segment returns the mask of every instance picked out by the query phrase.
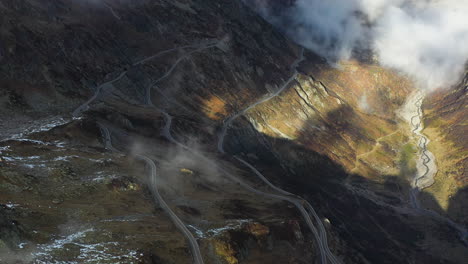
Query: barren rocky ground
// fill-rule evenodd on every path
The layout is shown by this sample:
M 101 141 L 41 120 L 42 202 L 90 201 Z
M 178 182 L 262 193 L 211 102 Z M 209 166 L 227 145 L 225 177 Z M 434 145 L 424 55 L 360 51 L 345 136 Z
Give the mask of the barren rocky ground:
M 319 56 L 289 40 L 240 1 L 183 0 L 169 1 L 78 1 L 0 0 L 0 263 L 198 263 L 197 256 L 205 263 L 460 263 L 467 259 L 466 228 L 466 120 L 466 80 L 453 89 L 427 95 L 422 105 L 425 135 L 431 140 L 428 149 L 434 154 L 438 168 L 434 184 L 419 193 L 420 209 L 411 205 L 411 182 L 417 169 L 418 143 L 414 140 L 411 126 L 399 113 L 414 88 L 410 80 L 369 60 L 355 59 L 333 66 Z

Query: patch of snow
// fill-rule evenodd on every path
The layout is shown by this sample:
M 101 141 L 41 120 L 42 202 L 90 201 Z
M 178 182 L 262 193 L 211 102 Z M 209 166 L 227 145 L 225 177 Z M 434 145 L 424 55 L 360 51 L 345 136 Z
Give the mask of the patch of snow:
M 38 140 L 36 140 L 21 138 L 17 138 L 13 139 L 10 140 L 12 140 L 20 142 L 25 142 L 41 145 L 50 145 L 52 144 L 48 143 Z
M 54 128 L 68 123 L 71 121 L 69 119 L 65 119 L 61 117 L 53 117 L 47 119 L 37 120 L 27 127 L 23 129 L 23 132 L 13 135 L 3 141 L 13 140 L 17 140 L 31 134 L 40 132 L 49 131 Z
M 54 141 L 52 145 L 53 145 L 59 148 L 64 148 L 66 143 L 65 142 L 57 141 L 59 140 L 55 141 Z
M 54 240 L 51 244 L 47 244 L 39 246 L 39 252 L 33 254 L 36 256 L 39 256 L 50 257 L 49 253 L 56 249 L 60 249 L 64 247 L 65 244 L 69 244 L 78 239 L 86 237 L 86 233 L 94 231 L 94 230 L 95 229 L 92 228 L 72 234 L 64 238 Z
M 133 222 L 138 221 L 142 219 L 142 217 L 149 216 L 151 215 L 149 214 L 140 214 L 136 215 L 128 215 L 124 216 L 116 217 L 109 219 L 101 220 L 101 222 Z
M 96 231 L 92 228 L 83 230 L 59 239 L 54 240 L 52 243 L 38 246 L 38 252 L 32 254 L 35 258 L 35 263 L 41 264 L 62 263 L 72 264 L 77 263 L 94 263 L 109 262 L 119 264 L 136 263 L 141 255 L 135 250 L 124 251 L 120 249 L 119 242 L 84 243 L 80 241 L 90 232 Z M 76 257 L 77 261 L 65 261 L 55 260 L 52 253 L 57 250 L 64 250 L 65 244 L 71 244 L 79 247 L 79 255 Z M 111 249 L 115 252 L 115 250 L 119 250 L 115 253 L 110 253 Z
M 40 161 L 37 161 L 37 163 L 30 163 L 28 162 L 34 161 L 41 158 L 40 156 L 19 157 L 18 157 L 11 156 L 9 157 L 2 157 L 5 161 L 13 163 L 17 163 L 15 164 L 17 165 L 32 169 L 35 168 L 46 168 L 47 166 Z
M 196 227 L 192 225 L 186 225 L 190 228 L 193 229 L 196 234 L 199 238 L 206 238 L 205 234 L 202 232 L 204 231 L 202 231 Z
M 48 167 L 44 164 L 20 164 L 23 166 L 31 169 L 38 168 L 44 168 Z
M 15 204 L 10 202 L 6 204 L 4 204 L 7 208 L 12 209 L 17 207 L 21 205 L 17 204 Z
M 69 156 L 63 156 L 54 158 L 53 161 L 69 161 L 69 159 L 75 158 L 79 158 L 79 156 L 73 155 Z
M 108 179 L 113 179 L 117 178 L 117 175 L 113 174 L 110 174 L 104 175 L 105 172 L 104 171 L 100 171 L 96 173 L 97 177 L 95 177 L 89 180 L 97 182 L 101 182 Z
M 253 220 L 247 219 L 240 219 L 242 220 L 229 221 L 227 225 L 223 227 L 219 228 L 209 229 L 206 233 L 210 236 L 216 236 L 220 235 L 225 232 L 229 230 L 234 230 L 239 229 L 246 223 L 248 223 L 252 221 Z
M 3 152 L 7 151 L 11 151 L 10 148 L 10 146 L 3 146 L 5 147 L 0 147 L 0 156 Z
M 23 249 L 28 243 L 23 242 L 23 243 L 18 244 L 18 248 Z
M 38 159 L 40 158 L 40 156 L 36 156 L 22 157 L 15 157 L 11 156 L 9 157 L 4 157 L 2 158 L 6 160 L 7 161 L 11 161 L 9 162 L 16 161 L 23 161 Z
M 113 160 L 111 159 L 104 158 L 98 159 L 96 159 L 88 158 L 89 161 L 97 163 L 102 164 L 106 162 L 110 162 Z
M 9 140 L 13 140 L 19 142 L 25 142 L 39 145 L 50 146 L 54 146 L 60 148 L 64 148 L 66 143 L 60 141 L 46 142 L 38 140 L 29 139 L 25 138 L 16 138 L 14 139 L 7 139 Z

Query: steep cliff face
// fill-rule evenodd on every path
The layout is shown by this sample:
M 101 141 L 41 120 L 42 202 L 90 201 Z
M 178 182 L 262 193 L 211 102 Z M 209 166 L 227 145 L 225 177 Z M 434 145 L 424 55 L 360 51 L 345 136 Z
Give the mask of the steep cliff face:
M 253 122 L 258 131 L 269 136 L 292 140 L 316 152 L 329 157 L 335 162 L 345 167 L 347 171 L 375 178 L 379 174 L 391 173 L 384 168 L 390 166 L 395 167 L 387 151 L 383 151 L 388 157 L 378 156 L 375 149 L 380 140 L 404 132 L 399 130 L 396 111 L 402 105 L 405 97 L 412 88 L 410 82 L 390 71 L 386 71 L 378 66 L 361 64 L 355 61 L 349 62 L 343 62 L 339 69 L 330 67 L 326 62 L 319 62 L 309 59 L 299 68 L 302 72 L 292 86 L 281 95 L 249 112 L 248 116 Z M 371 154 L 377 154 L 372 161 Z M 386 146 L 395 148 L 399 146 Z
M 412 153 L 409 127 L 397 114 L 413 88 L 411 82 L 395 73 L 365 61 L 346 61 L 335 67 L 287 39 L 240 1 L 179 0 L 175 1 L 56 1 L 0 1 L 0 139 L 0 211 L 0 259 L 7 262 L 46 263 L 73 261 L 88 263 L 98 260 L 103 263 L 188 263 L 200 257 L 207 263 L 314 263 L 326 259 L 332 263 L 458 263 L 467 256 L 456 229 L 446 223 L 411 209 L 408 204 L 409 176 L 409 157 Z M 299 200 L 290 192 L 302 195 L 307 201 Z M 288 193 L 273 186 L 268 181 L 285 188 Z

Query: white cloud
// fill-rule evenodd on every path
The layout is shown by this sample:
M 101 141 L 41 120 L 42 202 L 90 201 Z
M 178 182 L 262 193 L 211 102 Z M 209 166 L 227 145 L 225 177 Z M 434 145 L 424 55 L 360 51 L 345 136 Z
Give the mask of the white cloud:
M 376 26 L 373 30 L 373 47 L 383 65 L 401 70 L 416 79 L 421 87 L 426 87 L 430 89 L 446 86 L 456 83 L 463 72 L 468 56 L 468 19 L 466 15 L 468 11 L 468 5 L 463 6 L 462 1 L 457 4 L 449 5 L 449 1 L 442 1 L 435 3 L 430 3 L 409 9 L 393 6 L 389 7 L 376 21 Z
M 468 0 L 316 0 L 297 0 L 294 5 L 280 15 L 269 13 L 266 17 L 298 42 L 332 61 L 349 58 L 355 48 L 371 48 L 378 56 L 382 65 L 396 69 L 414 78 L 422 88 L 432 89 L 449 86 L 457 82 L 464 70 L 468 57 Z

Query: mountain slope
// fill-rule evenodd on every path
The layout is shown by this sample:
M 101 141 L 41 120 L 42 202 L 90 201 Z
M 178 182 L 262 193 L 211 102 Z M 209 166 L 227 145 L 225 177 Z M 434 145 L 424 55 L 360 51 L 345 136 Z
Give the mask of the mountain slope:
M 328 261 L 332 263 L 459 263 L 466 258 L 466 248 L 453 226 L 409 206 L 411 159 L 402 154 L 412 155 L 409 125 L 396 114 L 413 88 L 411 82 L 392 71 L 366 61 L 344 61 L 337 69 L 318 56 L 290 41 L 240 1 L 179 0 L 175 1 L 55 1 L 21 0 L 0 2 L 0 88 L 0 159 L 0 259 L 5 262 L 46 263 L 74 261 L 89 263 L 98 260 L 102 263 L 189 263 L 201 257 L 204 263 L 310 263 Z M 432 196 L 423 191 L 421 200 L 436 203 Z M 461 200 L 457 207 L 465 208 Z

